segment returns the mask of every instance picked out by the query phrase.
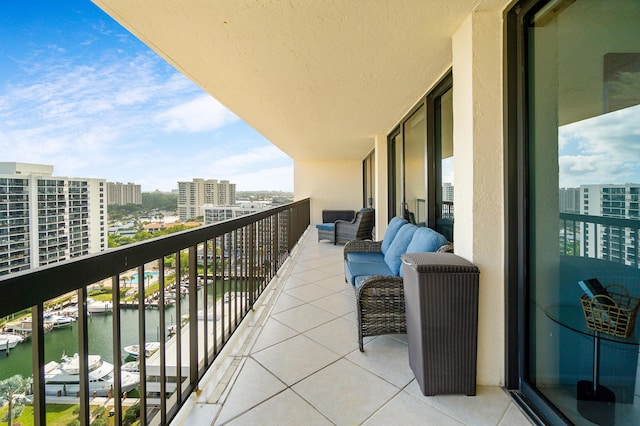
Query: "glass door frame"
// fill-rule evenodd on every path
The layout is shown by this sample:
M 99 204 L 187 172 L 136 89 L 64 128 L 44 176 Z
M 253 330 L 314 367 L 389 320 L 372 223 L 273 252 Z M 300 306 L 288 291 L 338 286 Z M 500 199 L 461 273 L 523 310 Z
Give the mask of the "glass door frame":
M 538 390 L 528 374 L 529 359 L 530 317 L 528 300 L 530 272 L 529 257 L 529 244 L 530 240 L 528 207 L 530 203 L 528 191 L 529 185 L 530 167 L 527 154 L 529 150 L 528 131 L 528 97 L 529 77 L 527 72 L 528 40 L 527 31 L 529 18 L 554 0 L 521 0 L 510 8 L 505 15 L 504 100 L 504 118 L 505 248 L 505 386 L 514 398 L 531 417 L 547 424 L 573 424 L 570 420 L 561 412 Z
M 436 227 L 437 211 L 436 199 L 442 190 L 436 187 L 440 180 L 435 178 L 441 171 L 441 166 L 436 156 L 435 103 L 444 93 L 453 88 L 453 75 L 450 68 L 444 75 L 422 99 L 410 110 L 387 136 L 388 158 L 388 212 L 389 218 L 402 214 L 402 211 L 398 211 L 399 205 L 405 201 L 405 191 L 404 170 L 398 171 L 396 167 L 398 155 L 400 155 L 401 165 L 404 169 L 404 148 L 398 154 L 394 141 L 397 136 L 401 136 L 403 148 L 405 143 L 404 124 L 424 105 L 426 115 L 425 124 L 426 128 L 425 149 L 426 204 L 427 226 L 433 229 Z M 402 194 L 396 194 L 397 181 L 399 175 L 402 180 Z

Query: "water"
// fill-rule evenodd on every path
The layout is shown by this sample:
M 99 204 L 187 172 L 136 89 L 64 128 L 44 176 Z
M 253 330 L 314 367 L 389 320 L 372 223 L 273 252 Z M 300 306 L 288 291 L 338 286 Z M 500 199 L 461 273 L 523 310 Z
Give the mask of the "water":
M 156 279 L 159 273 L 156 271 L 145 271 L 144 274 L 145 279 L 150 278 L 151 280 Z M 138 273 L 137 272 L 133 274 L 132 274 L 130 279 L 129 280 L 129 285 L 137 284 L 138 282 Z
M 89 353 L 101 355 L 103 359 L 109 362 L 113 363 L 113 351 L 112 314 L 93 314 L 88 319 Z M 44 335 L 45 351 L 45 363 L 52 361 L 59 362 L 63 353 L 71 355 L 78 351 L 78 326 L 76 322 L 72 326 L 52 330 Z M 19 344 L 6 357 L 5 352 L 0 352 L 0 381 L 17 373 L 26 376 L 32 376 L 31 360 L 32 356 L 32 346 L 30 340 Z M 121 344 L 123 348 L 129 345 L 138 344 L 138 309 L 123 309 L 121 311 Z M 167 329 L 160 330 L 159 321 L 159 311 L 155 309 L 145 309 L 146 341 L 159 341 L 161 331 L 168 337 Z M 179 322 L 175 315 L 175 305 L 165 307 L 165 319 L 167 328 L 170 324 Z M 181 300 L 181 315 L 188 314 L 188 296 Z M 128 354 L 123 351 L 121 357 L 123 361 L 127 358 Z M 213 296 L 209 292 L 209 302 L 213 301 Z

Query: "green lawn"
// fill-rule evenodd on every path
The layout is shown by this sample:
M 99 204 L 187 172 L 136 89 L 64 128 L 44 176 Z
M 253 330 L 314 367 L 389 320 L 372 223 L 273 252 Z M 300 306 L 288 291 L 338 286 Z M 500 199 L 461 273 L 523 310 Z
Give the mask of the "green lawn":
M 56 404 L 49 404 L 47 407 L 46 420 L 48 425 L 64 425 L 78 417 L 73 412 L 76 405 Z M 33 411 L 33 406 L 25 406 L 20 416 L 14 420 L 14 425 L 19 424 L 23 426 L 34 426 Z M 8 408 L 6 406 L 0 409 L 0 418 L 6 414 Z M 0 422 L 0 426 L 8 425 L 8 422 Z
M 74 408 L 78 407 L 77 405 L 57 404 L 47 404 L 46 409 L 46 418 L 47 426 L 51 425 L 60 426 L 66 426 L 68 423 L 77 418 L 77 414 L 74 414 Z M 33 406 L 25 406 L 20 416 L 14 420 L 14 426 L 19 424 L 22 426 L 34 426 L 33 413 Z M 0 418 L 4 416 L 9 407 L 5 406 L 0 409 Z M 113 418 L 106 417 L 109 425 L 113 425 Z M 8 422 L 0 422 L 0 426 L 8 425 Z M 96 406 L 90 406 L 90 410 L 92 413 Z

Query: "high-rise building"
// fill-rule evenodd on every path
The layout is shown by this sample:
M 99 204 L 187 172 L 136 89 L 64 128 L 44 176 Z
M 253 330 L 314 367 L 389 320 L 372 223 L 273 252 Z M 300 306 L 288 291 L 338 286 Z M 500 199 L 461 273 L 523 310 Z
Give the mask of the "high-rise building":
M 268 207 L 269 203 L 252 202 L 254 203 L 242 203 L 236 206 L 222 206 L 204 205 L 202 209 L 204 218 L 204 224 L 208 225 L 243 216 L 261 211 Z
M 110 205 L 122 205 L 133 204 L 142 205 L 142 200 L 141 185 L 128 182 L 130 183 L 125 184 L 118 182 L 107 182 L 107 203 Z
M 581 196 L 580 212 L 584 215 L 593 216 L 593 220 L 582 222 L 579 230 L 582 237 L 582 243 L 580 247 L 581 256 L 585 256 L 619 262 L 632 266 L 638 265 L 637 252 L 637 242 L 639 237 L 640 203 L 640 184 L 627 183 L 629 184 L 611 184 L 581 185 L 579 189 Z
M 230 206 L 236 203 L 236 189 L 235 184 L 231 183 L 227 180 L 217 180 L 213 179 L 207 180 L 196 178 L 191 182 L 178 182 L 178 214 L 181 221 L 185 221 L 191 218 L 203 215 L 203 206 L 206 204 L 216 206 Z
M 53 166 L 36 164 L 9 162 L 0 162 L 0 275 L 24 270 L 105 250 L 107 246 L 106 224 L 106 196 L 104 179 L 53 177 Z
M 580 188 L 559 188 L 559 208 L 560 212 L 573 213 L 580 213 Z

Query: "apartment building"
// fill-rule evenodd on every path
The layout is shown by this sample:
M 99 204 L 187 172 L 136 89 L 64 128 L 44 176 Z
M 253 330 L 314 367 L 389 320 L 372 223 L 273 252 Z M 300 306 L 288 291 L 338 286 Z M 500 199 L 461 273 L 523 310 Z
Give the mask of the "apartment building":
M 53 176 L 53 166 L 47 165 L 11 162 L 0 162 L 0 276 L 101 251 L 107 249 L 107 238 L 105 230 L 106 216 L 105 179 L 59 177 Z
M 582 243 L 580 247 L 581 256 L 606 260 L 630 266 L 637 266 L 638 262 L 637 254 L 638 246 L 638 229 L 637 222 L 640 217 L 640 184 L 626 183 L 628 184 L 604 184 L 580 185 L 579 192 L 581 201 L 580 208 L 580 214 L 598 218 L 596 222 L 580 222 L 580 233 Z
M 265 203 L 247 203 L 234 206 L 216 206 L 209 204 L 204 205 L 203 208 L 204 224 L 207 225 L 212 224 L 258 212 L 268 207 L 269 205 Z
M 194 178 L 191 182 L 178 182 L 178 214 L 181 221 L 185 221 L 191 218 L 203 215 L 203 206 L 206 204 L 216 206 L 230 206 L 236 203 L 236 185 L 227 180 L 223 180 Z
M 122 205 L 133 204 L 142 205 L 142 198 L 141 185 L 132 183 L 130 182 L 126 184 L 119 182 L 107 182 L 107 203 L 110 205 Z

